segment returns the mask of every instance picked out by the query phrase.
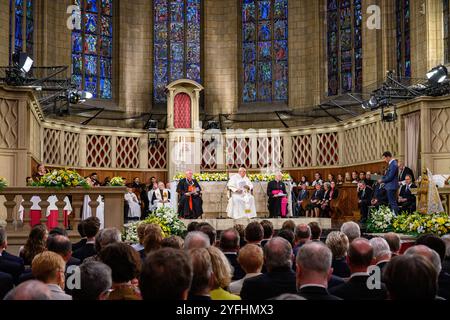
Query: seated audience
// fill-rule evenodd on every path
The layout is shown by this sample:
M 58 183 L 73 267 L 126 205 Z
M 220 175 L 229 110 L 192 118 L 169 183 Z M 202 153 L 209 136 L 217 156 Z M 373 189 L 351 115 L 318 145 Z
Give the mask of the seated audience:
M 370 205 L 376 208 L 378 208 L 381 206 L 388 206 L 388 203 L 387 192 L 384 186 L 384 182 L 383 184 L 380 179 L 378 182 L 373 185 L 373 193 Z
M 216 230 L 208 223 L 204 222 L 199 224 L 197 230 L 204 233 L 209 237 L 210 241 L 210 245 L 213 246 L 216 244 L 217 233 Z
M 18 257 L 11 254 L 6 251 L 8 247 L 7 234 L 4 228 L 0 227 L 0 271 L 12 277 L 14 284 L 18 284 L 20 275 L 24 272 L 25 268 L 24 267 L 24 263 L 23 259 Z M 7 277 L 3 277 L 7 283 Z
M 331 276 L 332 272 L 331 264 L 332 260 L 332 254 L 329 248 L 321 242 L 311 242 L 307 243 L 299 249 L 296 260 L 296 272 L 297 284 L 299 295 L 309 300 L 340 300 L 339 298 L 330 294 L 327 289 L 328 285 L 328 281 Z
M 187 227 L 187 231 L 188 233 L 194 231 L 198 231 L 198 227 L 199 223 L 197 221 L 193 221 L 189 223 Z
M 322 217 L 329 217 L 330 205 L 330 200 L 331 186 L 329 182 L 325 182 L 323 185 L 323 193 L 322 198 L 319 202 L 320 204 L 320 206 L 319 211 L 320 209 L 319 216 Z
M 317 185 L 322 185 L 323 183 L 323 181 L 320 173 L 318 172 L 317 171 L 314 175 L 314 181 L 312 182 L 312 186 L 315 187 Z
M 99 261 L 86 261 L 81 265 L 79 270 L 80 278 L 80 285 L 79 289 L 75 288 L 71 292 L 73 300 L 86 301 L 107 300 L 111 292 L 112 280 L 112 272 L 110 267 Z
M 331 182 L 336 182 L 334 175 L 330 173 L 331 174 L 328 174 L 326 183 L 327 182 L 331 184 Z
M 352 221 L 348 221 L 348 222 L 343 223 L 340 230 L 342 232 L 346 235 L 350 243 L 355 239 L 361 237 L 361 233 L 360 228 L 358 224 Z
M 263 220 L 260 222 L 264 232 L 262 233 L 264 234 L 263 239 L 261 243 L 261 245 L 263 248 L 265 244 L 273 237 L 274 233 L 274 227 L 272 222 L 268 220 Z
M 366 178 L 365 179 L 366 185 L 373 190 L 373 187 L 375 182 L 376 181 L 372 180 L 372 175 L 371 171 L 367 171 L 365 175 Z
M 239 296 L 232 294 L 226 290 L 229 286 L 231 282 L 232 277 L 232 273 L 231 266 L 222 251 L 216 247 L 210 245 L 207 249 L 211 257 L 211 261 L 213 274 L 213 285 L 210 294 L 212 300 L 241 300 Z
M 295 237 L 294 233 L 289 229 L 283 229 L 278 232 L 277 236 L 284 239 L 288 241 L 292 248 L 293 246 L 294 248 L 294 243 Z M 264 267 L 263 270 L 264 271 L 265 271 Z
M 326 241 L 326 245 L 330 248 L 333 257 L 332 260 L 333 275 L 343 278 L 347 278 L 350 277 L 351 273 L 350 269 L 347 263 L 347 254 L 349 247 L 349 241 L 347 237 L 343 232 L 337 231 L 333 231 L 328 234 Z
M 364 180 L 363 180 L 358 183 L 359 188 L 358 195 L 358 205 L 360 209 L 361 221 L 360 219 L 361 224 L 365 224 L 366 223 L 368 218 L 369 218 L 369 207 L 371 206 L 372 194 L 372 189 L 368 188 Z
M 314 221 L 312 222 L 311 222 L 307 225 L 310 227 L 311 233 L 311 240 L 314 241 L 320 241 L 321 233 L 322 235 L 322 230 L 319 223 Z
M 400 236 L 393 232 L 389 232 L 389 233 L 384 234 L 384 238 L 387 242 L 390 248 L 391 254 L 392 257 L 400 255 L 399 254 L 399 253 L 401 246 L 401 241 Z
M 413 254 L 394 257 L 385 268 L 384 279 L 388 293 L 388 298 L 392 300 L 436 300 L 438 291 L 437 278 L 437 273 L 431 262 L 423 256 Z
M 306 207 L 307 209 L 306 203 L 309 198 L 309 196 L 308 185 L 304 183 L 300 185 L 301 189 L 298 194 L 297 199 L 296 212 L 297 210 L 298 216 L 305 216 L 306 214 Z
M 85 259 L 84 261 L 100 261 L 100 259 L 98 255 L 101 250 L 108 245 L 114 243 L 121 242 L 121 234 L 119 230 L 115 228 L 105 228 L 107 229 L 103 229 L 98 232 L 96 237 L 95 238 L 95 248 L 96 254 L 92 256 Z
M 136 231 L 138 238 L 138 243 L 131 246 L 138 252 L 144 250 L 144 245 L 145 229 L 147 225 L 146 223 L 140 223 L 137 227 Z
M 87 258 L 96 255 L 95 242 L 95 237 L 99 231 L 100 225 L 100 220 L 96 217 L 88 217 L 83 223 L 83 230 L 86 237 L 86 242 L 79 248 L 73 252 L 73 256 L 78 259 L 82 262 Z
M 380 237 L 375 237 L 369 240 L 369 241 L 373 248 L 373 257 L 375 265 L 379 267 L 381 271 L 382 272 L 391 259 L 391 253 L 389 245 L 385 239 Z
M 59 254 L 64 260 L 66 264 L 66 267 L 73 265 L 80 265 L 80 260 L 76 258 L 72 257 L 72 244 L 67 236 L 59 235 L 49 235 L 47 242 L 47 250 Z
M 193 270 L 190 256 L 184 251 L 171 248 L 165 248 L 155 251 L 149 254 L 142 267 L 142 270 L 140 275 L 139 286 L 143 300 L 187 300 L 193 276 Z
M 225 255 L 233 270 L 233 275 L 232 280 L 238 280 L 244 278 L 244 272 L 241 268 L 238 262 L 238 258 L 239 246 L 240 241 L 238 232 L 234 228 L 230 228 L 222 232 L 222 234 L 219 243 L 219 247 Z
M 361 238 L 356 238 L 350 244 L 347 260 L 351 271 L 350 279 L 345 283 L 330 289 L 330 293 L 344 300 L 386 300 L 386 289 L 383 283 L 380 285 L 380 289 L 376 288 L 369 288 L 367 284 L 369 276 L 368 269 L 373 261 L 373 247 L 367 239 Z
M 282 230 L 283 230 L 287 229 L 293 231 L 291 232 L 295 232 L 295 229 L 296 225 L 294 221 L 292 220 L 289 220 L 285 221 L 282 225 L 281 231 Z
M 163 239 L 163 235 L 161 227 L 157 224 L 148 224 L 145 229 L 144 234 L 144 250 L 139 252 L 139 254 L 142 260 L 146 256 L 152 252 L 157 250 L 161 248 L 161 244 Z
M 51 229 L 48 234 L 49 238 L 51 236 L 57 235 L 61 235 L 67 237 L 68 237 L 68 233 L 66 229 L 58 227 L 54 227 L 56 228 Z
M 0 272 L 0 300 L 3 300 L 7 293 L 14 288 L 14 282 L 13 278 L 10 274 L 2 272 Z
M 240 238 L 240 246 L 241 248 L 246 245 L 245 236 L 245 226 L 241 224 L 235 224 L 234 227 L 239 234 Z
M 353 184 L 357 184 L 359 183 L 359 179 L 358 174 L 356 171 L 353 171 L 351 174 L 351 181 Z
M 77 230 L 81 238 L 82 239 L 78 242 L 74 244 L 72 244 L 72 250 L 73 252 L 84 246 L 87 240 L 84 231 L 84 220 L 80 222 L 77 227 Z
M 48 235 L 47 229 L 45 225 L 35 225 L 32 229 L 23 248 L 20 249 L 19 255 L 23 260 L 25 265 L 31 265 L 32 262 L 35 256 L 45 251 L 46 249 L 46 243 Z
M 339 186 L 344 184 L 345 182 L 345 180 L 343 176 L 341 175 L 343 174 L 338 174 L 337 176 L 336 185 L 338 185 Z
M 232 282 L 229 287 L 230 292 L 237 295 L 240 295 L 243 284 L 245 280 L 259 275 L 260 276 L 264 261 L 263 250 L 258 245 L 249 244 L 240 249 L 238 259 L 237 259 L 240 266 L 245 273 L 245 275 L 242 279 Z
M 305 224 L 300 224 L 296 226 L 295 231 L 295 237 L 293 250 L 294 256 L 296 256 L 299 249 L 302 246 L 306 243 L 311 240 L 311 229 L 309 225 Z
M 189 291 L 188 300 L 197 301 L 206 301 L 211 300 L 210 291 L 214 285 L 213 266 L 212 268 L 211 256 L 206 248 L 195 248 L 188 251 L 191 258 L 193 272 L 193 276 L 191 286 Z M 209 240 L 208 243 L 209 246 Z
M 412 182 L 412 178 L 410 175 L 406 175 L 406 177 L 404 183 L 400 188 L 398 200 L 398 203 L 400 211 L 404 211 L 410 213 L 412 213 L 416 211 L 416 197 L 410 190 L 418 187 L 413 183 Z
M 350 172 L 345 172 L 344 177 L 344 183 L 352 183 L 352 176 Z
M 113 291 L 109 294 L 108 300 L 141 300 L 141 296 L 138 288 L 135 282 L 140 272 L 141 262 L 138 254 L 132 247 L 124 243 L 119 242 L 108 245 L 102 249 L 99 255 L 100 260 L 111 268 L 112 274 L 112 287 Z
M 47 285 L 50 290 L 51 300 L 72 300 L 72 297 L 68 295 L 64 292 L 65 284 L 65 270 L 66 266 L 63 258 L 59 255 L 53 252 L 45 251 L 35 256 L 32 262 L 32 273 L 35 279 L 41 281 Z
M 315 190 L 310 199 L 310 203 L 307 207 L 306 213 L 306 217 L 314 217 L 318 218 L 320 213 L 321 203 L 324 194 L 322 189 L 322 185 L 320 184 L 316 184 L 315 186 Z
M 311 184 L 308 181 L 307 177 L 304 175 L 303 175 L 300 180 L 298 184 L 299 185 L 303 185 L 304 183 L 307 187 L 308 186 Z
M 259 222 L 253 221 L 255 222 L 250 222 L 245 229 L 245 235 L 246 243 L 249 244 L 255 244 L 259 246 L 260 246 L 264 236 L 264 232 L 263 228 Z
M 263 249 L 265 265 L 267 273 L 254 277 L 245 280 L 242 287 L 241 296 L 243 300 L 263 300 L 273 298 L 285 293 L 296 293 L 296 276 L 292 269 L 292 258 L 293 254 L 291 245 L 284 239 L 279 237 L 275 237 L 268 242 Z
M 168 237 L 163 239 L 161 243 L 161 248 L 171 248 L 180 250 L 183 249 L 184 244 L 184 240 L 181 237 L 172 235 L 173 236 Z
M 4 300 L 15 301 L 36 301 L 53 300 L 52 294 L 48 286 L 42 282 L 37 280 L 31 280 L 22 283 L 9 292 L 5 297 Z
M 411 169 L 405 165 L 404 161 L 399 161 L 398 164 L 398 173 L 399 171 L 398 179 L 399 183 L 403 183 L 406 179 L 406 175 L 407 177 L 409 175 L 411 177 L 411 181 L 413 182 L 415 181 L 414 176 L 412 169 Z
M 204 233 L 199 231 L 192 231 L 187 234 L 184 243 L 184 249 L 187 250 L 206 248 L 210 246 L 210 240 L 208 236 Z

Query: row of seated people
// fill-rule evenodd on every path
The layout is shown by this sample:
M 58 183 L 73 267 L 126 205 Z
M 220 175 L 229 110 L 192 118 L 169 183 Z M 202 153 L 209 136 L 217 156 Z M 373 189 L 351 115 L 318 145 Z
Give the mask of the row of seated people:
M 319 217 L 330 217 L 332 203 L 338 198 L 339 192 L 335 182 L 333 180 L 331 183 L 327 182 L 322 184 L 318 183 L 314 185 L 314 191 L 312 191 L 311 196 L 307 184 L 302 184 L 299 191 L 296 197 L 297 200 L 294 206 L 294 216 Z

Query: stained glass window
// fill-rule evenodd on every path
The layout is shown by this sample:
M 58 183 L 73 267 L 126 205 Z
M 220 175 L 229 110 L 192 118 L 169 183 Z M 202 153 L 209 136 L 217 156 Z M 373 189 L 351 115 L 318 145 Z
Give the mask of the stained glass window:
M 444 63 L 447 63 L 446 64 L 450 62 L 450 39 L 449 35 L 450 21 L 450 7 L 449 0 L 443 0 L 443 26 L 444 26 L 443 30 L 444 38 L 443 36 L 444 46 Z
M 362 5 L 361 0 L 328 0 L 327 5 L 327 31 L 328 81 L 328 95 L 332 96 L 341 93 L 353 91 L 360 92 L 362 89 Z
M 91 92 L 95 98 L 108 99 L 112 99 L 112 78 L 113 34 L 113 24 L 112 20 L 113 14 L 113 0 L 76 0 L 75 4 L 81 7 L 81 30 L 74 29 L 72 33 L 72 81 L 79 89 Z
M 10 19 L 10 56 L 15 52 L 27 52 L 30 57 L 33 57 L 34 42 L 33 38 L 34 34 L 34 23 L 33 0 L 10 0 L 10 8 L 11 12 Z
M 201 0 L 154 0 L 154 76 L 153 91 L 155 103 L 166 103 L 165 87 L 170 83 L 181 78 L 186 78 L 201 83 Z
M 242 5 L 242 98 L 243 103 L 284 101 L 288 100 L 288 0 L 243 0 Z
M 411 65 L 410 42 L 410 0 L 395 0 L 396 24 L 396 48 L 397 70 L 397 75 L 401 77 L 411 77 Z

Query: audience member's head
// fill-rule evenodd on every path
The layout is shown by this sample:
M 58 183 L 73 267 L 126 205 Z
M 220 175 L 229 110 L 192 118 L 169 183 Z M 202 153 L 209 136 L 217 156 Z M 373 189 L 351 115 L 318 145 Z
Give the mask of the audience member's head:
M 291 244 L 286 240 L 280 237 L 274 237 L 265 244 L 264 249 L 264 256 L 265 266 L 268 272 L 272 272 L 278 270 L 276 269 L 291 268 L 292 266 L 292 262 L 293 252 Z
M 38 280 L 43 282 L 47 284 L 54 284 L 59 285 L 63 290 L 65 285 L 65 268 L 66 264 L 62 257 L 58 254 L 50 251 L 45 251 L 35 256 L 35 258 L 33 259 L 31 267 L 33 276 Z
M 369 241 L 373 248 L 373 257 L 375 261 L 373 261 L 377 264 L 381 262 L 388 261 L 391 259 L 391 251 L 389 245 L 385 239 L 380 237 L 374 237 Z
M 143 222 L 144 223 L 140 223 L 137 227 L 137 233 L 139 244 L 143 245 L 144 243 L 145 234 L 145 230 L 148 224 Z
M 77 230 L 81 238 L 85 238 L 86 236 L 84 229 L 85 220 L 83 220 L 79 222 L 77 226 Z
M 233 227 L 222 232 L 220 239 L 219 244 L 220 249 L 225 253 L 230 252 L 238 252 L 239 250 L 240 240 L 239 233 Z
M 329 278 L 331 277 L 333 270 L 331 267 L 332 261 L 332 252 L 324 243 L 313 241 L 315 242 L 308 242 L 299 249 L 296 260 L 297 280 L 297 287 L 300 287 L 304 285 L 318 285 L 327 287 Z
M 360 237 L 361 235 L 361 233 L 360 228 L 358 224 L 352 221 L 347 221 L 349 222 L 345 222 L 341 227 L 340 231 L 344 233 L 347 237 L 350 243 L 355 239 Z
M 260 222 L 263 228 L 264 232 L 264 234 L 263 238 L 266 239 L 270 239 L 273 235 L 274 231 L 274 227 L 272 222 L 268 220 L 263 220 Z
M 373 260 L 373 248 L 368 239 L 362 238 L 355 238 L 350 244 L 347 259 L 348 264 L 352 273 L 361 272 L 367 272 L 368 267 L 372 264 Z
M 349 242 L 348 238 L 343 232 L 339 231 L 333 231 L 328 234 L 325 244 L 330 248 L 333 256 L 333 259 L 340 259 L 346 256 L 348 252 L 349 246 Z
M 171 248 L 164 248 L 153 252 L 148 256 L 143 264 L 142 271 L 140 277 L 139 286 L 143 300 L 186 300 L 187 298 L 193 275 L 192 263 L 188 254 L 184 251 Z
M 320 240 L 321 234 L 322 234 L 322 230 L 319 223 L 314 221 L 312 222 L 311 222 L 307 225 L 310 227 L 311 233 L 311 240 Z
M 208 223 L 200 223 L 198 227 L 198 231 L 202 232 L 206 234 L 210 240 L 210 244 L 211 246 L 215 245 L 216 241 L 217 233 L 215 229 Z
M 393 300 L 434 300 L 436 297 L 438 289 L 437 284 L 438 273 L 429 260 L 422 256 L 414 254 L 409 254 L 395 257 L 387 264 L 383 274 L 383 280 L 387 288 L 389 298 Z
M 157 224 L 148 224 L 145 229 L 144 234 L 144 249 L 146 254 L 148 254 L 153 251 L 157 250 L 161 248 L 161 243 L 163 239 L 163 235 L 161 227 Z
M 432 264 L 435 268 L 435 269 L 438 274 L 440 273 L 442 269 L 441 260 L 439 254 L 434 250 L 424 245 L 416 245 L 409 248 L 405 251 L 404 255 L 419 255 L 424 257 L 428 259 Z
M 199 223 L 197 221 L 193 221 L 189 223 L 187 227 L 187 231 L 188 233 L 193 231 L 197 231 L 197 230 Z
M 58 227 L 56 227 L 51 230 L 50 229 L 49 236 L 57 235 L 60 235 L 68 237 L 68 233 L 66 229 Z
M 132 247 L 127 244 L 121 242 L 117 242 L 106 246 L 102 250 L 99 255 L 101 261 L 110 267 L 112 271 L 112 279 L 113 283 L 117 284 L 126 283 L 134 279 L 139 275 L 141 264 L 140 258 L 138 254 Z
M 50 251 L 54 252 L 58 254 L 63 258 L 65 262 L 68 262 L 72 255 L 72 246 L 71 242 L 68 237 L 61 235 L 58 234 L 54 235 L 49 235 L 48 239 L 47 240 L 47 250 Z
M 99 231 L 95 239 L 95 248 L 97 252 L 99 252 L 105 247 L 110 244 L 114 243 L 121 242 L 121 235 L 120 231 L 116 228 L 107 228 Z
M 289 220 L 285 221 L 282 225 L 282 226 L 281 230 L 288 229 L 292 231 L 292 232 L 296 232 L 295 231 L 296 226 L 294 221 L 292 220 Z
M 293 231 L 289 229 L 282 229 L 278 232 L 277 237 L 278 237 L 282 238 L 286 240 L 290 243 L 293 248 L 294 246 L 295 240 L 295 236 Z
M 100 220 L 96 217 L 90 217 L 86 219 L 85 220 L 83 224 L 83 228 L 85 236 L 89 239 L 93 239 L 97 234 L 100 228 Z
M 264 236 L 264 232 L 263 228 L 259 222 L 253 221 L 255 222 L 250 222 L 245 229 L 245 238 L 248 244 L 249 243 L 258 244 L 262 241 Z
M 264 256 L 263 251 L 260 246 L 258 246 L 253 244 L 249 244 L 240 249 L 238 257 L 238 262 L 239 264 L 246 274 L 259 273 L 261 272 L 264 261 Z
M 206 248 L 196 248 L 189 251 L 192 263 L 193 275 L 190 291 L 190 295 L 197 296 L 202 296 L 209 295 L 210 291 L 214 285 L 213 270 L 210 254 Z
M 31 280 L 22 283 L 9 292 L 5 297 L 4 300 L 13 301 L 11 300 L 20 301 L 36 301 L 51 300 L 52 298 L 51 293 L 49 287 L 42 282 L 37 280 Z
M 45 251 L 46 249 L 46 243 L 48 235 L 47 229 L 45 225 L 40 224 L 33 227 L 24 246 L 22 253 L 22 257 L 24 258 L 26 264 L 30 264 L 36 255 Z
M 242 224 L 235 224 L 234 227 L 238 232 L 242 242 L 243 241 L 245 240 L 245 226 Z
M 441 260 L 441 262 L 444 261 L 446 253 L 446 245 L 444 241 L 445 240 L 443 240 L 437 236 L 432 234 L 428 234 L 424 235 L 421 235 L 416 241 L 416 245 L 424 245 L 437 252 Z
M 185 239 L 184 244 L 184 249 L 187 250 L 195 249 L 200 248 L 206 248 L 210 246 L 210 240 L 208 236 L 204 233 L 199 231 L 193 231 L 188 233 Z
M 161 247 L 164 248 L 182 249 L 183 249 L 184 241 L 181 237 L 173 235 L 169 237 L 163 239 L 161 243 Z
M 401 245 L 401 240 L 399 236 L 395 233 L 393 232 L 389 232 L 384 235 L 384 238 L 387 242 L 390 248 L 390 250 L 393 255 L 397 255 L 399 253 Z
M 109 291 L 112 285 L 112 272 L 110 267 L 99 261 L 86 261 L 79 267 L 80 277 L 80 289 L 74 288 L 71 293 L 74 301 L 75 300 L 87 301 L 104 300 L 108 299 Z
M 232 277 L 233 273 L 231 266 L 228 260 L 222 251 L 216 247 L 210 245 L 207 249 L 211 257 L 211 261 L 213 270 L 214 280 L 214 284 L 213 289 L 221 288 L 226 289 L 231 282 Z
M 307 242 L 311 240 L 311 229 L 309 225 L 305 224 L 302 223 L 302 224 L 297 225 L 295 229 L 295 243 L 298 244 L 302 244 Z

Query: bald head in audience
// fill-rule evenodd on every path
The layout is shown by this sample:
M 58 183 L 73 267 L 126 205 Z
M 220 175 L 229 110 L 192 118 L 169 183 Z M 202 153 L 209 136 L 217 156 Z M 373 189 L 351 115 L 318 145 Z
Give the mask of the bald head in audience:
M 188 233 L 185 239 L 184 245 L 184 249 L 187 250 L 202 248 L 208 248 L 210 245 L 210 240 L 208 236 L 204 233 L 199 231 L 194 231 Z
M 352 221 L 348 221 L 350 222 L 346 222 L 341 226 L 341 230 L 340 231 L 347 235 L 348 239 L 350 243 L 355 239 L 361 237 L 361 233 L 360 228 L 358 224 Z
M 434 250 L 424 245 L 416 245 L 414 246 L 409 248 L 405 251 L 404 255 L 417 255 L 422 256 L 429 260 L 433 265 L 434 266 L 437 273 L 438 275 L 441 271 L 442 267 L 440 258 L 438 253 Z
M 285 239 L 280 237 L 276 237 L 268 241 L 264 248 L 264 253 L 265 265 L 268 272 L 272 272 L 276 269 L 285 268 L 292 268 L 292 262 L 293 252 L 291 244 Z
M 347 258 L 348 264 L 352 273 L 361 272 L 367 272 L 368 267 L 372 264 L 373 260 L 373 248 L 368 239 L 362 238 L 356 238 L 350 243 L 349 250 Z
M 5 300 L 51 300 L 51 293 L 49 287 L 43 283 L 39 281 L 35 280 L 31 280 L 21 284 L 14 289 L 10 291 L 4 299 Z
M 295 244 L 297 245 L 305 243 L 311 240 L 311 229 L 309 225 L 305 224 L 300 224 L 296 226 L 295 231 Z
M 400 249 L 401 245 L 401 241 L 400 236 L 393 232 L 389 232 L 384 235 L 384 238 L 387 242 L 390 248 L 390 249 L 392 256 L 395 256 L 399 254 Z

